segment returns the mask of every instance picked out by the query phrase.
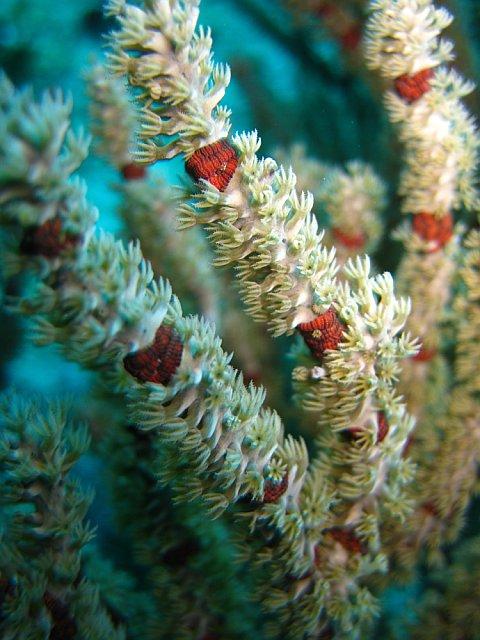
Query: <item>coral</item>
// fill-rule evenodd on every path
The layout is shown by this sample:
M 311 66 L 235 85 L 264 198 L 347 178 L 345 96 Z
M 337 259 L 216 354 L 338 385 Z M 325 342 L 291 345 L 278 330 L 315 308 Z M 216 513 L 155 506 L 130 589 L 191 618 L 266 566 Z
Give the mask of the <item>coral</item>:
M 94 214 L 83 198 L 83 190 L 78 182 L 66 182 L 57 196 L 63 226 L 74 229 L 81 239 L 73 248 L 67 247 L 54 258 L 25 254 L 21 249 L 23 200 L 10 193 L 8 176 L 2 183 L 2 193 L 7 204 L 4 215 L 16 238 L 19 266 L 28 264 L 37 274 L 37 284 L 15 308 L 36 318 L 34 330 L 39 343 L 59 342 L 67 356 L 87 366 L 101 370 L 115 386 L 129 393 L 134 424 L 155 431 L 164 443 L 161 478 L 170 484 L 179 500 L 203 497 L 210 515 L 218 517 L 230 503 L 246 495 L 257 505 L 248 517 L 263 528 L 272 520 L 282 533 L 282 546 L 289 554 L 290 573 L 300 579 L 309 565 L 315 567 L 313 547 L 327 524 L 334 524 L 328 510 L 331 500 L 330 490 L 321 489 L 325 473 L 320 466 L 307 471 L 308 455 L 302 442 L 283 437 L 279 417 L 268 409 L 260 410 L 264 395 L 262 389 L 244 388 L 241 379 L 230 366 L 211 327 L 195 318 L 183 318 L 179 304 L 166 282 L 153 280 L 150 266 L 143 262 L 139 249 L 132 245 L 124 247 L 107 234 L 93 235 Z M 162 367 L 163 347 L 158 350 L 154 341 L 160 326 L 161 338 L 175 335 L 182 346 L 181 360 L 168 360 L 168 380 Z M 411 425 L 400 408 L 389 409 L 390 437 L 395 436 L 397 452 Z M 12 145 L 21 140 L 26 164 L 36 153 L 40 163 L 42 150 L 12 126 L 13 134 L 7 144 Z M 143 362 L 154 368 L 168 385 L 158 384 L 159 378 L 141 373 L 142 384 L 127 374 L 124 357 L 136 367 Z M 273 503 L 263 501 L 265 486 L 287 476 L 289 483 Z M 9 93 L 4 112 L 6 119 L 27 118 L 15 106 L 23 98 L 11 94 L 7 85 Z M 63 136 L 67 129 L 68 108 L 60 109 L 63 102 L 58 98 L 42 100 L 44 109 L 62 113 L 64 119 Z M 315 570 L 311 578 L 313 592 L 304 596 L 310 600 L 329 576 Z M 343 626 L 351 625 L 352 610 L 332 610 L 330 614 Z M 291 621 L 291 635 L 296 633 L 308 622 L 300 608 Z M 325 604 L 329 610 L 335 600 L 337 576 L 332 583 Z M 25 192 L 33 204 L 38 198 L 36 185 L 26 183 Z M 381 560 L 372 558 L 360 571 L 371 571 L 382 566 Z M 63 139 L 56 137 L 57 151 L 69 166 L 67 150 L 61 147 Z M 79 203 L 86 214 L 74 225 L 69 219 L 78 215 Z M 353 561 L 342 570 L 357 575 L 359 569 Z M 308 618 L 309 624 L 325 625 L 320 609 L 320 620 Z M 373 603 L 361 613 L 363 620 L 375 609 Z M 362 480 L 358 475 L 359 488 L 354 495 L 363 496 Z M 361 595 L 352 589 L 352 603 Z M 53 205 L 50 214 L 54 217 L 60 215 Z M 180 472 L 185 467 L 189 469 L 188 476 Z M 294 525 L 297 534 L 287 533 Z M 392 469 L 399 465 L 392 457 Z M 49 148 L 48 139 L 42 148 Z M 319 503 L 315 496 L 324 496 Z
M 394 83 L 394 90 L 387 91 L 386 104 L 392 122 L 397 123 L 399 138 L 404 143 L 406 164 L 400 185 L 404 211 L 414 215 L 411 227 L 406 226 L 396 235 L 403 240 L 406 251 L 398 270 L 399 287 L 411 294 L 414 311 L 407 322 L 408 328 L 422 340 L 422 350 L 403 370 L 400 384 L 409 408 L 418 418 L 418 425 L 408 454 L 418 465 L 420 490 L 411 496 L 415 509 L 409 523 L 409 534 L 392 544 L 401 564 L 411 567 L 421 546 L 427 543 L 429 559 L 438 559 L 442 543 L 456 539 L 472 491 L 478 458 L 477 426 L 469 389 L 458 378 L 458 367 L 461 360 L 463 321 L 456 311 L 451 321 L 457 334 L 456 383 L 449 390 L 447 377 L 437 375 L 446 366 L 443 362 L 442 325 L 446 321 L 453 280 L 463 255 L 459 252 L 460 228 L 454 226 L 452 213 L 462 205 L 470 209 L 477 205 L 476 175 L 479 139 L 475 122 L 460 99 L 474 88 L 456 72 L 441 65 L 453 59 L 453 44 L 440 38 L 441 31 L 451 23 L 452 16 L 429 1 L 389 0 L 370 3 L 372 14 L 367 25 L 366 63 Z M 439 398 L 449 393 L 448 403 L 442 412 L 435 407 Z
M 242 579 L 242 568 L 237 561 L 231 523 L 208 518 L 201 502 L 174 504 L 169 489 L 159 486 L 155 476 L 156 454 L 153 445 L 155 441 L 153 433 L 141 432 L 132 425 L 119 425 L 109 429 L 102 446 L 102 454 L 111 461 L 108 471 L 108 482 L 112 489 L 118 524 L 129 542 L 129 554 L 134 558 L 136 568 L 141 567 L 144 578 L 143 584 L 152 590 L 155 606 L 142 621 L 141 636 L 152 640 L 159 637 L 197 638 L 199 630 L 206 635 L 238 639 L 260 635 L 255 609 L 249 602 L 248 584 Z
M 432 640 L 440 636 L 446 640 L 452 640 L 461 637 L 467 640 L 475 640 L 478 636 L 479 615 L 478 608 L 479 589 L 478 574 L 480 569 L 479 560 L 480 541 L 478 536 L 464 541 L 455 551 L 451 562 L 448 567 L 434 573 L 428 590 L 416 607 L 419 617 L 412 630 L 412 639 L 417 640 Z
M 288 150 L 280 150 L 277 155 L 284 165 L 291 165 L 296 174 L 298 190 L 312 192 L 315 198 L 315 206 L 314 210 L 320 225 L 329 226 L 323 241 L 328 247 L 335 246 L 337 261 L 342 265 L 350 258 L 367 251 L 371 253 L 376 249 L 383 232 L 381 217 L 382 210 L 385 206 L 386 196 L 386 186 L 369 165 L 360 161 L 352 161 L 346 164 L 345 169 L 327 164 L 306 156 L 304 147 L 297 145 Z
M 244 316 L 235 297 L 224 278 L 220 278 L 212 266 L 212 255 L 203 231 L 197 227 L 178 233 L 176 219 L 176 208 L 178 196 L 163 180 L 147 176 L 145 166 L 135 163 L 130 150 L 130 142 L 134 136 L 132 125 L 135 120 L 135 110 L 124 85 L 108 74 L 102 65 L 97 65 L 87 75 L 89 93 L 92 99 L 90 111 L 93 117 L 93 128 L 94 139 L 98 140 L 98 148 L 116 168 L 121 170 L 124 179 L 117 188 L 121 196 L 119 215 L 126 222 L 129 238 L 140 238 L 143 253 L 151 263 L 155 273 L 174 278 L 176 290 L 186 311 L 200 312 L 202 316 L 215 322 L 217 329 L 221 329 L 227 348 L 234 351 L 235 361 L 240 364 L 246 380 L 252 379 L 266 384 L 268 392 L 277 394 L 277 402 L 282 403 L 276 390 L 279 384 L 262 364 L 271 354 L 268 345 L 268 337 Z
M 444 9 L 436 9 L 431 0 L 378 0 L 370 3 L 371 16 L 367 26 L 366 57 L 369 67 L 377 70 L 384 77 L 395 81 L 395 91 L 389 90 L 386 95 L 386 105 L 392 121 L 399 124 L 399 137 L 406 147 L 405 166 L 399 191 L 404 197 L 403 208 L 406 213 L 421 214 L 429 213 L 441 218 L 462 204 L 468 207 L 476 206 L 477 198 L 475 178 L 479 141 L 474 121 L 460 100 L 473 90 L 473 83 L 464 80 L 457 72 L 440 65 L 453 59 L 453 44 L 440 38 L 440 33 L 452 22 L 452 16 Z
M 0 477 L 2 485 L 0 512 L 2 527 L 0 538 L 2 549 L 0 561 L 0 633 L 4 639 L 48 637 L 53 640 L 66 640 L 75 638 L 104 640 L 125 638 L 125 629 L 112 619 L 95 582 L 87 578 L 82 567 L 84 548 L 93 536 L 93 529 L 84 521 L 92 496 L 82 490 L 70 471 L 80 456 L 89 446 L 87 429 L 68 425 L 64 408 L 53 404 L 45 411 L 34 403 L 26 403 L 18 397 L 6 395 L 1 398 L 0 412 L 1 434 L 0 457 Z
M 465 81 L 453 70 L 438 65 L 453 58 L 453 44 L 440 38 L 441 31 L 450 24 L 452 17 L 446 10 L 436 9 L 431 1 L 413 2 L 404 0 L 371 2 L 371 16 L 367 26 L 366 58 L 369 66 L 394 82 L 395 91 L 387 90 L 386 103 L 392 122 L 397 123 L 399 138 L 404 143 L 406 163 L 399 190 L 403 197 L 403 210 L 414 215 L 411 227 L 405 227 L 398 235 L 404 242 L 406 253 L 399 268 L 399 287 L 411 295 L 415 310 L 408 322 L 409 329 L 422 340 L 423 353 L 436 353 L 440 348 L 440 324 L 449 299 L 452 278 L 455 271 L 456 249 L 458 238 L 453 225 L 452 212 L 462 204 L 473 208 L 477 198 L 475 179 L 479 140 L 474 121 L 460 100 L 473 89 L 473 85 Z M 405 369 L 402 385 L 410 409 L 421 419 L 422 400 L 412 396 L 428 383 L 428 367 L 424 357 Z
M 106 13 L 111 22 L 106 63 L 86 73 L 96 151 L 117 170 L 112 196 L 124 224 L 119 238 L 97 226 L 98 215 L 77 172 L 88 155 L 89 139 L 71 128 L 73 102 L 56 91 L 35 99 L 31 89 L 15 89 L 5 76 L 0 77 L 0 261 L 7 309 L 25 323 L 27 337 L 38 346 L 56 346 L 64 357 L 90 371 L 92 389 L 74 402 L 93 428 L 72 427 L 56 404 L 45 410 L 9 395 L 0 407 L 0 538 L 0 629 L 7 638 L 100 638 L 200 640 L 263 638 L 359 640 L 383 636 L 388 609 L 384 598 L 398 578 L 409 580 L 420 567 L 427 585 L 433 566 L 447 563 L 478 488 L 479 433 L 479 234 L 465 214 L 477 206 L 478 133 L 462 98 L 473 88 L 446 64 L 453 59 L 453 46 L 440 37 L 452 16 L 429 0 L 371 0 L 366 31 L 366 59 L 387 85 L 386 106 L 404 153 L 399 192 L 402 210 L 413 217 L 395 232 L 405 248 L 395 275 L 382 269 L 395 263 L 383 230 L 394 224 L 395 200 L 383 214 L 387 189 L 376 168 L 390 181 L 397 163 L 383 163 L 388 145 L 375 126 L 375 137 L 385 149 L 339 165 L 313 160 L 300 146 L 280 153 L 282 163 L 264 154 L 258 131 L 229 136 L 231 111 L 221 104 L 230 81 L 230 67 L 213 62 L 211 29 L 197 27 L 200 0 L 108 0 Z M 338 93 L 361 86 L 360 59 L 336 76 L 326 47 L 306 44 L 302 51 L 310 79 L 322 59 L 348 152 L 358 149 Z M 294 117 L 309 107 L 292 100 L 286 80 L 284 110 L 273 104 L 288 131 L 274 143 L 298 141 Z M 98 544 L 92 545 L 93 528 L 84 521 L 93 494 L 82 488 L 84 464 L 95 478 L 98 497 L 88 515 L 100 523 Z M 465 617 L 457 604 L 438 624 L 458 629 Z M 170 189 L 166 176 L 185 163 L 182 188 Z M 360 16 L 359 5 L 341 0 L 336 14 Z M 282 31 L 283 13 L 271 19 L 288 40 L 293 30 Z M 318 3 L 323 18 L 333 17 L 329 3 Z M 246 73 L 242 61 L 232 60 L 237 76 Z M 307 128 L 309 149 L 318 142 Z M 107 216 L 110 202 L 100 199 Z
M 136 120 L 134 105 L 129 101 L 128 96 L 121 81 L 111 78 L 101 64 L 96 64 L 85 74 L 88 92 L 91 98 L 90 107 L 92 122 L 92 131 L 97 142 L 97 149 L 98 153 L 107 157 L 114 165 L 118 169 L 123 172 L 125 179 L 138 179 L 144 176 L 144 167 L 135 168 L 131 151 L 133 145 Z

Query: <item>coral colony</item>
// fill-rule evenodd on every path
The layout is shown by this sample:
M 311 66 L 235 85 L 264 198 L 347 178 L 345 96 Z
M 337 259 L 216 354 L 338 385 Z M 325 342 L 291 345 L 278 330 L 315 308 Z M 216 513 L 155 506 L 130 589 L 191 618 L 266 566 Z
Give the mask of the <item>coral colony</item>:
M 30 319 L 28 334 L 39 344 L 57 344 L 65 357 L 97 372 L 110 418 L 92 447 L 103 462 L 118 526 L 119 552 L 103 558 L 86 515 L 93 496 L 83 488 L 71 468 L 92 446 L 88 427 L 72 424 L 61 405 L 28 400 L 9 392 L 1 401 L 0 636 L 6 640 L 55 639 L 356 639 L 400 637 L 376 627 L 383 615 L 383 593 L 401 580 L 411 581 L 418 567 L 436 567 L 423 611 L 410 619 L 412 638 L 478 638 L 479 614 L 461 568 L 465 562 L 480 576 L 480 540 L 473 538 L 457 550 L 445 570 L 445 549 L 457 540 L 476 485 L 480 443 L 480 234 L 454 222 L 457 210 L 479 210 L 475 179 L 479 142 L 475 123 L 461 99 L 474 89 L 451 65 L 454 45 L 440 36 L 453 17 L 429 0 L 371 0 L 362 46 L 357 3 L 304 2 L 304 9 L 322 20 L 336 11 L 344 16 L 343 46 L 364 50 L 366 65 L 386 83 L 385 106 L 404 152 L 399 191 L 406 220 L 395 233 L 404 246 L 397 274 L 379 273 L 366 253 L 375 250 L 385 229 L 380 218 L 387 189 L 368 164 L 352 160 L 344 169 L 310 159 L 301 147 L 278 151 L 284 165 L 259 153 L 261 142 L 258 132 L 230 134 L 230 110 L 221 104 L 231 79 L 228 65 L 213 63 L 211 31 L 197 26 L 200 0 L 108 1 L 104 12 L 117 24 L 108 36 L 108 60 L 86 73 L 97 152 L 108 158 L 124 182 L 117 188 L 126 225 L 141 240 L 126 243 L 96 227 L 97 214 L 76 171 L 88 154 L 89 139 L 70 128 L 71 102 L 55 91 L 36 100 L 30 90 L 17 90 L 4 75 L 0 87 L 0 184 L 1 254 L 5 282 L 15 281 L 9 310 Z M 260 376 L 268 384 L 265 349 L 274 349 L 261 326 L 285 349 L 290 339 L 293 387 L 282 386 L 283 405 L 296 429 L 289 435 L 278 413 L 267 406 Z M 180 155 L 193 184 L 174 196 L 146 168 Z M 319 229 L 313 194 L 330 221 L 328 230 Z M 236 369 L 219 336 L 232 347 Z M 235 280 L 244 308 L 236 299 Z

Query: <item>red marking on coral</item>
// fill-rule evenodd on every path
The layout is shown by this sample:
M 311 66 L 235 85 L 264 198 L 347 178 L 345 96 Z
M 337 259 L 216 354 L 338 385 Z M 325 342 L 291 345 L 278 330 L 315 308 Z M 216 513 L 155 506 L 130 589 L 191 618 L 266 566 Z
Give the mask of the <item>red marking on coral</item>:
M 146 168 L 142 165 L 136 163 L 132 162 L 122 167 L 121 172 L 124 179 L 129 181 L 134 180 L 143 179 L 146 174 Z
M 342 545 L 347 551 L 364 555 L 368 552 L 368 548 L 365 542 L 360 539 L 352 530 L 345 527 L 335 526 L 324 531 L 334 539 L 334 540 Z
M 152 382 L 167 385 L 176 371 L 181 361 L 183 350 L 183 345 L 177 332 L 171 326 L 163 325 L 157 329 L 154 340 L 152 344 L 138 351 L 127 354 L 123 360 L 125 369 L 134 377 L 141 382 Z
M 335 350 L 340 341 L 345 327 L 339 320 L 334 308 L 329 308 L 326 312 L 317 317 L 312 321 L 299 324 L 297 328 L 313 355 L 319 360 L 323 357 L 325 350 Z
M 429 349 L 422 346 L 420 350 L 416 355 L 412 356 L 412 360 L 418 362 L 426 362 L 432 360 L 435 356 L 437 352 L 434 348 Z
M 428 212 L 421 212 L 414 215 L 412 225 L 414 232 L 427 242 L 435 244 L 427 251 L 430 253 L 436 252 L 448 243 L 453 233 L 453 216 L 449 213 L 440 218 Z
M 238 159 L 235 149 L 229 144 L 227 140 L 221 140 L 196 150 L 193 154 L 186 162 L 186 170 L 191 177 L 196 181 L 203 179 L 207 181 L 220 191 L 224 191 L 228 185 L 238 165 Z
M 75 620 L 70 616 L 68 606 L 49 592 L 46 591 L 43 597 L 44 603 L 51 616 L 53 623 L 54 623 L 50 631 L 49 640 L 72 640 L 76 637 L 77 629 Z
M 62 222 L 61 217 L 57 216 L 46 221 L 41 226 L 34 226 L 25 230 L 23 238 L 20 245 L 20 249 L 24 254 L 31 255 L 42 255 L 49 258 L 53 258 L 58 256 L 64 251 L 78 244 L 80 236 L 76 234 L 72 234 L 64 231 L 62 227 Z
M 263 500 L 264 503 L 273 503 L 277 502 L 280 497 L 287 491 L 288 485 L 289 476 L 287 472 L 280 482 L 275 482 L 271 480 L 267 480 L 265 483 L 265 487 L 264 491 Z
M 350 249 L 360 249 L 364 246 L 365 242 L 365 237 L 363 233 L 360 233 L 355 235 L 351 235 L 344 233 L 340 228 L 332 227 L 332 234 L 336 242 L 342 244 L 346 247 Z
M 413 75 L 405 74 L 395 79 L 394 84 L 396 92 L 406 101 L 411 104 L 417 100 L 430 90 L 430 82 L 435 72 L 431 69 L 425 69 Z
M 377 414 L 377 433 L 376 444 L 381 443 L 385 438 L 388 433 L 389 429 L 389 425 L 386 416 L 382 411 Z M 342 432 L 349 440 L 357 440 L 365 430 L 358 426 L 354 426 Z
M 318 330 L 323 331 L 328 330 L 328 328 L 338 320 L 334 309 L 331 306 L 327 311 L 308 322 L 303 323 L 299 324 L 297 328 L 302 332 Z
M 377 435 L 376 444 L 381 443 L 385 438 L 388 433 L 389 429 L 389 424 L 387 420 L 386 416 L 384 412 L 378 412 L 377 417 Z
M 344 49 L 348 51 L 354 51 L 359 45 L 361 41 L 362 35 L 361 28 L 357 25 L 353 25 L 343 33 L 340 37 L 340 41 Z
M 435 517 L 439 515 L 438 509 L 437 508 L 432 501 L 428 501 L 421 505 L 421 509 L 428 514 Z

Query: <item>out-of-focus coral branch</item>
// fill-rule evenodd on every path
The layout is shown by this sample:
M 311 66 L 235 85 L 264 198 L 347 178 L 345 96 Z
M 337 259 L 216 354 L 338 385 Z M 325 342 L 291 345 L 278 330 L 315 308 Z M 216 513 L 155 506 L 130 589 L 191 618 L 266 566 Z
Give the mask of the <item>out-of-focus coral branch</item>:
M 84 521 L 92 496 L 82 489 L 69 472 L 88 446 L 88 431 L 83 427 L 71 427 L 66 418 L 65 409 L 52 403 L 46 411 L 33 403 L 27 403 L 13 395 L 4 395 L 0 401 L 0 477 L 2 488 L 0 496 L 1 543 L 0 566 L 0 634 L 6 640 L 44 636 L 54 640 L 71 640 L 90 637 L 124 640 L 126 629 L 115 624 L 94 581 L 87 579 L 82 568 L 84 548 L 93 536 L 93 529 Z
M 340 44 L 343 49 L 350 54 L 356 52 L 361 42 L 362 32 L 362 25 L 360 7 L 361 2 L 352 3 L 345 0 L 287 0 L 286 5 L 293 11 L 298 14 L 309 14 L 324 26 Z
M 450 294 L 451 282 L 455 268 L 456 238 L 452 212 L 463 205 L 471 209 L 478 201 L 475 172 L 478 158 L 479 139 L 475 123 L 460 100 L 474 88 L 472 84 L 463 80 L 456 72 L 441 65 L 453 57 L 453 44 L 440 38 L 440 33 L 451 23 L 452 17 L 445 9 L 437 9 L 430 0 L 415 1 L 411 0 L 380 0 L 370 3 L 371 16 L 367 26 L 366 54 L 367 64 L 393 83 L 395 87 L 386 92 L 386 106 L 391 119 L 397 125 L 400 139 L 405 146 L 406 166 L 401 177 L 400 194 L 404 196 L 403 211 L 414 215 L 411 226 L 405 226 L 399 235 L 404 241 L 406 253 L 399 269 L 399 286 L 411 295 L 414 309 L 407 324 L 411 332 L 422 340 L 422 350 L 404 370 L 401 386 L 409 407 L 420 419 L 425 407 L 423 398 L 431 369 L 430 365 L 440 348 L 440 326 Z
M 319 221 L 326 215 L 329 228 L 325 235 L 324 241 L 327 246 L 336 248 L 338 262 L 343 265 L 350 259 L 366 251 L 370 253 L 374 251 L 381 237 L 383 228 L 381 214 L 385 204 L 385 185 L 369 165 L 360 161 L 350 161 L 344 169 L 321 162 L 313 158 L 306 157 L 303 147 L 297 144 L 289 151 L 280 151 L 279 158 L 284 165 L 291 165 L 297 176 L 297 189 L 312 192 L 315 198 L 315 212 Z
M 476 536 L 463 542 L 455 550 L 451 561 L 448 566 L 438 570 L 433 575 L 427 591 L 415 608 L 418 618 L 414 625 L 410 624 L 411 636 L 412 640 L 436 640 L 440 637 L 445 640 L 455 640 L 459 638 L 463 640 L 476 640 L 480 623 L 480 610 L 478 606 L 480 595 L 479 589 L 480 581 L 480 538 Z
M 386 93 L 386 105 L 392 121 L 398 124 L 399 136 L 406 148 L 406 165 L 400 185 L 404 212 L 414 214 L 412 226 L 401 233 L 407 252 L 400 268 L 400 280 L 404 290 L 411 292 L 415 310 L 409 320 L 411 331 L 422 338 L 423 348 L 416 358 L 417 368 L 425 369 L 424 363 L 434 356 L 439 347 L 439 323 L 448 300 L 451 280 L 454 269 L 455 238 L 451 211 L 463 205 L 470 209 L 478 203 L 475 174 L 478 157 L 479 139 L 475 122 L 461 102 L 461 98 L 473 90 L 473 84 L 465 81 L 453 70 L 439 65 L 452 59 L 453 43 L 440 39 L 440 33 L 452 22 L 452 17 L 445 9 L 437 9 L 430 0 L 415 1 L 411 0 L 379 0 L 371 3 L 372 14 L 367 27 L 366 51 L 368 64 L 394 83 L 394 89 Z M 404 381 L 406 387 L 419 385 L 418 375 Z
M 153 594 L 154 608 L 143 621 L 143 628 L 131 638 L 141 637 L 150 640 L 161 638 L 181 638 L 187 640 L 201 640 L 229 638 L 239 640 L 258 634 L 259 613 L 250 601 L 249 582 L 244 579 L 244 569 L 238 564 L 232 532 L 228 522 L 209 519 L 202 501 L 174 502 L 168 488 L 159 485 L 156 476 L 158 457 L 155 447 L 155 434 L 142 431 L 132 425 L 117 425 L 109 429 L 102 443 L 102 453 L 108 461 L 108 476 L 112 491 L 117 523 L 131 550 L 135 566 L 141 568 L 144 580 Z
M 398 125 L 400 139 L 406 147 L 406 166 L 400 184 L 404 211 L 414 215 L 411 227 L 406 226 L 399 235 L 404 241 L 406 253 L 399 270 L 399 285 L 412 296 L 414 310 L 408 321 L 409 329 L 422 339 L 422 349 L 403 370 L 402 387 L 409 407 L 420 419 L 408 453 L 419 467 L 419 490 L 411 496 L 417 505 L 409 525 L 410 533 L 392 544 L 393 551 L 407 565 L 411 565 L 421 546 L 427 544 L 432 558 L 438 555 L 440 544 L 455 539 L 461 524 L 465 507 L 473 489 L 479 451 L 475 401 L 466 385 L 458 378 L 458 367 L 464 353 L 469 348 L 465 342 L 467 335 L 473 345 L 478 338 L 471 330 L 465 331 L 461 315 L 454 313 L 458 344 L 457 380 L 446 405 L 437 400 L 448 393 L 446 376 L 438 376 L 438 371 L 445 367 L 441 360 L 441 322 L 445 315 L 456 265 L 459 239 L 455 233 L 452 211 L 462 205 L 469 209 L 478 204 L 475 172 L 478 159 L 479 139 L 475 123 L 460 100 L 474 88 L 454 71 L 440 65 L 452 59 L 453 44 L 440 38 L 441 32 L 450 24 L 452 17 L 445 9 L 437 9 L 430 0 L 375 0 L 370 3 L 372 14 L 367 26 L 367 63 L 395 85 L 387 92 L 386 103 L 392 121 Z M 471 285 L 472 277 L 467 277 L 466 286 Z
M 480 237 L 478 230 L 472 230 L 466 238 L 463 256 L 459 271 L 461 282 L 454 301 L 456 342 L 455 365 L 455 384 L 449 395 L 447 407 L 443 415 L 430 417 L 431 425 L 426 421 L 415 435 L 410 453 L 419 470 L 417 491 L 414 496 L 416 507 L 411 518 L 407 533 L 397 534 L 392 545 L 393 552 L 401 561 L 402 565 L 411 568 L 417 559 L 420 548 L 427 546 L 429 561 L 438 561 L 441 557 L 441 544 L 454 542 L 464 522 L 465 512 L 471 497 L 477 488 L 477 477 L 480 458 L 480 413 L 478 409 L 480 397 L 480 375 L 478 365 L 478 347 L 480 340 Z

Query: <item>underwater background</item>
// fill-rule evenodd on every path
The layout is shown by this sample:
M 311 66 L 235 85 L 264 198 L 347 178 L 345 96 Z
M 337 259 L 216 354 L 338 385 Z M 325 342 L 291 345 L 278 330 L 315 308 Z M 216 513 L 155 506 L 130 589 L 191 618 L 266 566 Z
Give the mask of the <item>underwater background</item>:
M 385 232 L 374 256 L 378 269 L 395 271 L 401 256 L 401 246 L 390 237 L 399 220 L 398 178 L 401 165 L 401 150 L 382 105 L 381 89 L 371 73 L 366 71 L 356 34 L 343 39 L 326 24 L 322 16 L 292 8 L 280 0 L 202 0 L 199 23 L 211 26 L 216 60 L 231 65 L 232 79 L 225 102 L 233 110 L 232 131 L 259 129 L 266 154 L 276 155 L 277 149 L 303 144 L 307 154 L 327 163 L 342 164 L 354 159 L 368 162 L 389 187 L 384 217 Z M 89 67 L 104 57 L 104 36 L 114 25 L 103 15 L 101 0 L 74 2 L 38 0 L 0 0 L 0 66 L 17 87 L 31 85 L 38 96 L 45 88 L 59 88 L 74 99 L 73 126 L 88 128 L 90 120 L 85 75 Z M 112 408 L 116 401 L 98 390 L 97 378 L 61 356 L 54 347 L 34 347 L 28 338 L 23 321 L 2 310 L 0 317 L 0 388 L 13 388 L 26 397 L 65 398 L 75 416 L 93 423 L 93 428 L 101 431 L 103 421 L 121 419 L 121 406 L 117 416 Z M 89 517 L 98 526 L 97 537 L 101 550 L 121 568 L 128 566 L 110 507 L 111 498 L 103 480 L 101 458 L 94 452 L 84 457 L 76 470 L 82 481 L 95 488 L 96 496 Z M 421 566 L 417 578 L 409 584 L 389 588 L 383 596 L 383 612 L 372 638 L 425 637 L 412 635 L 408 624 L 417 620 L 414 605 L 434 581 Z M 105 159 L 91 154 L 79 171 L 88 184 L 88 198 L 100 211 L 99 226 L 126 239 L 133 236 L 117 213 L 120 195 L 114 187 L 117 172 Z M 447 0 L 442 2 L 456 17 L 448 33 L 457 45 L 456 66 L 466 77 L 480 81 L 480 2 L 476 0 Z M 152 172 L 173 186 L 185 183 L 185 173 L 180 159 L 156 165 Z M 446 554 L 452 558 L 460 543 L 480 533 L 478 499 L 473 499 L 460 540 Z M 480 113 L 480 94 L 478 89 L 464 100 L 476 118 Z M 252 629 L 247 624 L 238 637 L 263 638 L 255 622 L 256 612 L 252 614 Z M 362 27 L 364 2 L 351 2 L 359 31 Z M 474 550 L 465 562 L 475 562 L 480 577 L 480 550 Z M 283 363 L 274 355 L 274 366 L 291 368 L 286 349 Z M 277 388 L 268 399 L 275 408 L 282 405 Z M 455 638 L 480 638 L 480 630 L 471 630 Z M 175 631 L 159 631 L 158 638 L 176 638 Z M 226 543 L 221 529 L 212 544 Z M 295 431 L 294 420 L 287 415 L 286 423 Z M 465 214 L 465 225 L 472 225 L 472 218 Z M 427 637 L 444 637 L 432 631 Z M 181 520 L 180 508 L 175 516 Z

